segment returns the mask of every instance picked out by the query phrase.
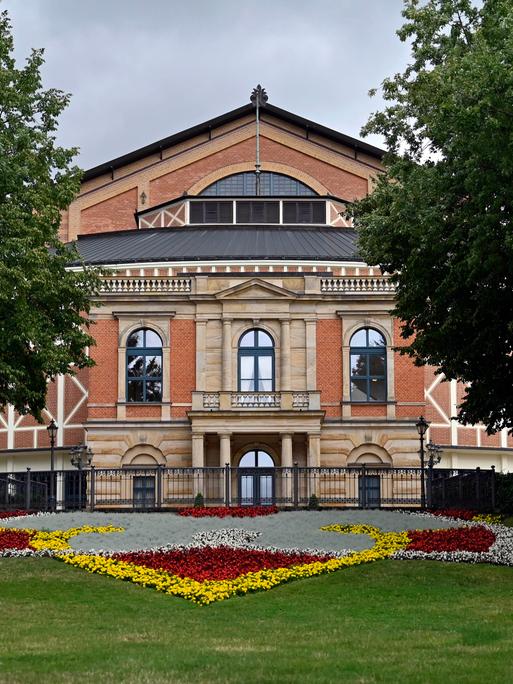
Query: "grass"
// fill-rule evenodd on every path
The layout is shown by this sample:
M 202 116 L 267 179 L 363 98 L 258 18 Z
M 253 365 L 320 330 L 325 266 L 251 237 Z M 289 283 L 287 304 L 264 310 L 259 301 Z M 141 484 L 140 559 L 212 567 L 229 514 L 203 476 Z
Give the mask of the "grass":
M 0 682 L 173 682 L 216 683 L 308 682 L 483 683 L 513 681 L 513 569 L 483 565 L 476 566 L 414 561 L 383 561 L 285 585 L 271 591 L 232 599 L 205 607 L 102 576 L 91 575 L 50 559 L 1 559 L 0 564 L 0 607 L 3 627 L 0 642 Z

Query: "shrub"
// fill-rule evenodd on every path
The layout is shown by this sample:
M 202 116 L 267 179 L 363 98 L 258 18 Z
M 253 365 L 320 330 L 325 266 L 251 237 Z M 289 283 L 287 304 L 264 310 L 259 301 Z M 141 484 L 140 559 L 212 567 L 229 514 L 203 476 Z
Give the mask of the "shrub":
M 194 500 L 194 505 L 193 503 L 194 508 L 203 508 L 205 507 L 203 495 L 201 493 L 197 493 Z
M 312 494 L 309 499 L 307 507 L 308 510 L 320 510 L 320 505 L 318 497 L 314 494 Z

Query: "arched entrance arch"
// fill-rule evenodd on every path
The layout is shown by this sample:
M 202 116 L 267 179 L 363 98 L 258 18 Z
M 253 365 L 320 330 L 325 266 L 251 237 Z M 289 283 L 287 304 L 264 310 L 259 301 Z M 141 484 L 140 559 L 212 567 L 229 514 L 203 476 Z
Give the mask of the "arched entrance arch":
M 255 448 L 245 452 L 242 456 L 239 462 L 238 473 L 238 479 L 239 505 L 272 505 L 275 501 L 275 463 L 273 458 L 266 450 Z
M 348 457 L 347 465 L 362 469 L 358 472 L 358 503 L 361 508 L 379 508 L 383 502 L 383 498 L 386 498 L 386 491 L 388 480 L 386 471 L 392 464 L 392 459 L 389 453 L 382 447 L 378 445 L 369 443 L 365 443 L 352 450 Z

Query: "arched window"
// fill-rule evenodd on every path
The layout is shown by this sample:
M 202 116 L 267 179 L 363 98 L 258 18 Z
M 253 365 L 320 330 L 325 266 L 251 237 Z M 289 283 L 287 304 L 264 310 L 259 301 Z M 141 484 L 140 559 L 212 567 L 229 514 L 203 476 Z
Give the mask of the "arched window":
M 159 335 L 151 329 L 138 329 L 130 334 L 127 341 L 127 363 L 126 367 L 127 383 L 127 402 L 162 402 L 162 341 Z
M 267 196 L 314 196 L 318 194 L 313 189 L 301 182 L 289 176 L 278 173 L 263 171 L 260 175 L 260 195 Z M 244 172 L 228 176 L 216 181 L 203 190 L 200 194 L 206 196 L 256 196 L 256 176 L 255 172 Z
M 269 334 L 260 329 L 252 329 L 243 334 L 239 341 L 238 358 L 238 381 L 239 391 L 262 392 L 273 392 L 275 387 L 275 375 L 274 370 L 275 362 L 273 341 Z
M 262 468 L 273 468 L 275 464 L 271 456 L 267 452 L 260 450 L 252 450 L 244 454 L 239 463 L 239 467 L 251 468 L 255 467 Z
M 386 341 L 380 332 L 372 328 L 362 328 L 353 334 L 350 343 L 351 393 L 351 401 L 358 402 L 385 402 L 387 397 L 386 376 Z

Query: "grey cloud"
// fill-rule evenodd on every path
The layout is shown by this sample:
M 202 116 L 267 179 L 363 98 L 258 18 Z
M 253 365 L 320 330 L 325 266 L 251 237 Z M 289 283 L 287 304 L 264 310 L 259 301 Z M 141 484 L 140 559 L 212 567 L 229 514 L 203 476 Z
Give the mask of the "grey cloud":
M 302 0 L 231 0 L 175 2 L 171 0 L 4 0 L 0 7 L 8 9 L 13 23 L 17 59 L 23 59 L 32 47 L 44 47 L 46 59 L 44 70 L 45 85 L 62 89 L 73 94 L 71 105 L 62 116 L 59 137 L 61 144 L 81 147 L 79 162 L 85 169 L 246 103 L 252 88 L 259 82 L 267 88 L 271 103 L 356 137 L 371 112 L 380 107 L 380 99 L 370 100 L 366 92 L 380 83 L 384 77 L 404 68 L 408 55 L 407 46 L 400 43 L 394 32 L 401 23 L 402 0 L 319 0 L 315 3 Z M 379 138 L 367 140 L 380 145 Z

